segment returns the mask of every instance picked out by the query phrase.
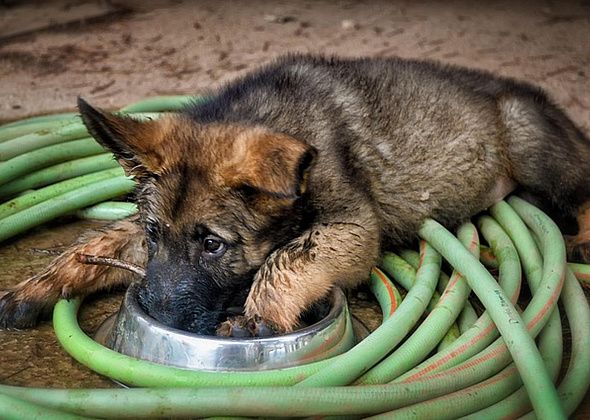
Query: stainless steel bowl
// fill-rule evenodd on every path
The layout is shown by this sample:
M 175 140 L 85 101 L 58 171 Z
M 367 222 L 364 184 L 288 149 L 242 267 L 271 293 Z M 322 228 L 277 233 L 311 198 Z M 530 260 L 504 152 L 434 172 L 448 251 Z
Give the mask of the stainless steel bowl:
M 327 316 L 311 325 L 289 334 L 267 338 L 228 338 L 197 335 L 165 326 L 149 316 L 142 310 L 137 301 L 137 287 L 133 284 L 127 291 L 118 314 L 105 322 L 98 331 L 95 337 L 97 341 L 118 352 L 141 359 L 167 365 L 191 369 L 206 370 L 232 370 L 247 371 L 282 368 L 325 359 L 347 351 L 355 344 L 355 336 L 352 322 L 344 294 L 340 289 L 334 289 L 330 301 L 330 309 Z

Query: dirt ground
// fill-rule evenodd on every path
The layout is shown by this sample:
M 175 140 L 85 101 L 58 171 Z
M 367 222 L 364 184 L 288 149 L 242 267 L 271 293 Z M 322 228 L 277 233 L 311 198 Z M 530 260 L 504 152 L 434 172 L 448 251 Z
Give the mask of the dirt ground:
M 71 110 L 78 95 L 101 107 L 116 108 L 145 97 L 163 94 L 195 94 L 235 77 L 285 52 L 316 52 L 349 56 L 396 56 L 433 59 L 488 70 L 534 82 L 545 88 L 586 133 L 590 133 L 590 2 L 586 1 L 398 1 L 202 1 L 122 1 L 100 2 L 64 1 L 0 1 L 0 121 L 7 121 L 31 115 Z M 0 331 L 0 383 L 34 386 L 73 387 L 105 387 L 113 384 L 73 362 L 58 346 L 48 322 L 36 329 L 23 332 Z M 46 226 L 0 246 L 0 289 L 8 287 L 38 271 L 52 258 L 35 249 L 62 249 L 84 231 L 99 224 L 91 222 L 73 222 Z M 116 309 L 119 297 L 115 294 L 103 296 L 85 307 L 82 318 L 84 328 L 92 332 L 105 317 Z M 590 416 L 590 402 L 588 396 L 577 416 L 584 419 Z

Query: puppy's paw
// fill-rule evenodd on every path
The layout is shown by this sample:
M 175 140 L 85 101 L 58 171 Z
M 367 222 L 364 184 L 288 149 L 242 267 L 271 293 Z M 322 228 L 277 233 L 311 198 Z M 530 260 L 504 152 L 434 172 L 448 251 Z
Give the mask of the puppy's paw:
M 47 269 L 47 270 L 20 283 L 5 292 L 0 294 L 0 328 L 13 329 L 21 329 L 33 327 L 50 316 L 53 307 L 60 297 L 69 297 L 69 290 L 68 285 L 65 281 L 66 277 L 64 272 Z
M 279 258 L 275 258 L 272 263 L 263 265 L 255 277 L 254 281 L 247 298 L 244 307 L 246 317 L 252 319 L 261 319 L 280 333 L 286 333 L 291 332 L 298 326 L 301 313 L 306 306 L 301 294 L 293 286 L 300 280 L 292 270 L 282 270 L 276 262 Z
M 266 337 L 270 337 L 276 335 L 277 331 L 272 325 L 259 318 L 250 318 L 243 316 L 237 316 L 228 319 L 217 328 L 216 335 L 221 336 L 238 338 L 257 337 L 263 338 Z
M 287 304 L 283 305 L 281 302 L 264 299 L 249 299 L 246 301 L 245 310 L 246 317 L 251 320 L 260 320 L 265 324 L 271 326 L 276 333 L 287 333 L 291 332 L 299 326 L 299 318 L 301 311 L 295 307 L 291 307 Z
M 53 304 L 47 301 L 43 296 L 34 294 L 30 295 L 27 290 L 23 290 L 23 288 L 17 288 L 17 289 L 1 292 L 0 301 L 0 328 L 5 329 L 23 329 L 36 326 L 41 320 L 45 319 L 49 316 Z

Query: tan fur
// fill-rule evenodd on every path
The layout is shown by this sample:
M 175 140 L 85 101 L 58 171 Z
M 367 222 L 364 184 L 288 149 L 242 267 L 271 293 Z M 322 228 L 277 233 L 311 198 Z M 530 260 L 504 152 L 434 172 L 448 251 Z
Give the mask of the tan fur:
M 197 223 L 206 224 L 227 238 L 243 237 L 247 264 L 237 269 L 239 274 L 262 264 L 267 256 L 272 244 L 256 242 L 251 234 L 270 217 L 275 217 L 284 214 L 287 218 L 297 192 L 304 193 L 306 172 L 301 180 L 297 179 L 297 166 L 302 155 L 310 150 L 309 146 L 287 136 L 271 133 L 258 127 L 213 124 L 190 130 L 184 127 L 182 118 L 170 121 L 177 126 L 173 131 L 179 135 L 169 139 L 168 152 L 174 154 L 189 137 L 198 143 L 194 148 L 199 150 L 199 154 L 186 156 L 181 162 L 192 172 L 200 175 L 189 180 L 179 178 L 173 170 L 162 174 L 160 182 L 168 187 L 157 196 L 158 205 L 150 209 L 150 216 L 169 228 L 172 234 L 180 235 Z M 242 202 L 235 200 L 228 203 L 232 190 L 241 186 L 249 186 L 266 192 L 252 197 L 250 211 L 244 208 Z M 236 207 L 234 213 L 241 215 L 245 221 L 233 222 L 224 217 L 220 205 Z M 198 197 L 198 200 L 185 199 L 179 207 L 176 203 L 176 192 L 180 183 L 184 183 L 185 197 Z M 274 171 L 269 166 L 281 168 Z M 276 158 L 276 162 L 269 161 Z
M 301 312 L 312 303 L 325 296 L 330 289 L 335 286 L 352 287 L 366 279 L 369 268 L 376 263 L 379 253 L 379 235 L 377 226 L 364 226 L 354 223 L 341 223 L 317 226 L 288 245 L 272 253 L 257 273 L 245 306 L 247 317 L 254 318 L 258 316 L 265 320 L 269 321 L 283 331 L 292 331 L 297 324 Z M 309 246 L 310 241 L 314 246 Z
M 134 277 L 127 271 L 104 266 L 84 264 L 78 261 L 76 253 L 104 256 L 122 259 L 142 266 L 146 263 L 145 240 L 142 230 L 136 223 L 128 221 L 122 221 L 113 225 L 109 231 L 96 233 L 82 242 L 71 247 L 54 260 L 43 272 L 17 284 L 9 293 L 13 293 L 16 297 L 12 303 L 17 305 L 22 301 L 40 302 L 47 307 L 52 307 L 59 298 L 68 298 L 74 296 L 82 296 L 121 285 L 128 285 Z
M 274 216 L 288 209 L 296 197 L 296 192 L 302 193 L 304 188 L 305 174 L 302 180 L 297 179 L 297 166 L 301 157 L 310 147 L 288 136 L 269 132 L 258 127 L 244 127 L 237 125 L 211 124 L 197 128 L 186 128 L 182 117 L 175 117 L 168 120 L 170 131 L 176 135 L 169 138 L 165 148 L 170 156 L 169 161 L 174 163 L 161 176 L 160 182 L 167 186 L 154 209 L 153 218 L 161 221 L 176 233 L 180 233 L 190 224 L 201 221 L 211 224 L 215 229 L 231 238 L 235 233 L 227 229 L 224 225 L 227 221 L 219 220 L 220 211 L 219 206 L 233 190 L 245 185 L 266 192 L 253 198 L 253 206 L 260 217 Z M 180 183 L 184 184 L 186 197 L 199 197 L 199 200 L 184 200 L 181 208 L 173 206 L 176 191 Z M 187 166 L 189 172 L 199 174 L 191 179 L 180 179 L 174 170 L 179 164 Z M 188 141 L 196 143 L 193 147 L 198 153 L 191 155 L 178 155 Z
M 238 187 L 242 185 L 247 185 L 273 194 L 285 196 L 293 196 L 303 191 L 295 191 L 298 184 L 298 166 L 301 159 L 306 152 L 310 150 L 309 146 L 304 143 L 289 136 L 269 132 L 260 128 L 245 130 L 237 135 L 233 141 L 233 157 L 229 162 L 220 162 L 220 173 L 224 184 L 230 187 Z
M 170 139 L 175 137 L 180 132 L 184 132 L 187 125 L 182 119 L 172 116 L 164 116 L 153 120 L 141 121 L 129 117 L 107 112 L 102 112 L 107 122 L 115 133 L 126 140 L 127 145 L 131 147 L 144 168 L 134 166 L 124 159 L 118 159 L 128 174 L 139 176 L 143 170 L 158 174 L 164 172 L 182 158 L 182 153 Z

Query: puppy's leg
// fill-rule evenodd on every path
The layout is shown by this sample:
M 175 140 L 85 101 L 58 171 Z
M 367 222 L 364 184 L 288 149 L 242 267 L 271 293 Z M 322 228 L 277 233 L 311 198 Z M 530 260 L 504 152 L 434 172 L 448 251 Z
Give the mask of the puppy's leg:
M 128 284 L 133 278 L 127 271 L 101 265 L 87 265 L 78 261 L 76 254 L 87 254 L 117 258 L 144 266 L 147 258 L 144 234 L 140 226 L 133 221 L 126 220 L 113 224 L 109 231 L 98 233 L 71 247 L 54 260 L 43 272 L 20 283 L 0 297 L 0 328 L 24 328 L 36 325 L 41 317 L 48 314 L 59 298 L 87 295 L 97 291 L 119 285 Z
M 259 317 L 266 323 L 283 332 L 291 331 L 297 324 L 301 313 L 315 301 L 325 296 L 333 286 L 351 287 L 368 278 L 371 267 L 378 261 L 380 246 L 379 229 L 374 225 L 362 225 L 355 223 L 334 223 L 315 226 L 297 239 L 271 254 L 256 275 L 245 306 L 246 317 Z

